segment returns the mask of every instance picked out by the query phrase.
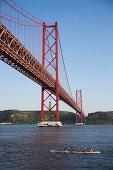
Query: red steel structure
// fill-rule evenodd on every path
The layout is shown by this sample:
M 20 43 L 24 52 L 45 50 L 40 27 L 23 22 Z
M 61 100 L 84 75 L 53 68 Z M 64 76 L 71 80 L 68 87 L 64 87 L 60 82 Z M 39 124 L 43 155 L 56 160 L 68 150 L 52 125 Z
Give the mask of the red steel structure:
M 84 123 L 85 121 L 85 117 L 83 112 L 82 101 L 82 90 L 76 90 L 76 104 L 80 107 L 81 111 L 80 113 L 81 119 L 81 123 L 83 123 L 83 117 L 84 119 Z M 78 112 L 76 110 L 76 125 L 78 123 L 77 118 L 77 114 Z
M 58 25 L 56 21 L 55 25 L 45 25 L 47 24 L 43 23 L 43 45 L 42 62 L 42 67 L 45 68 L 45 60 L 47 60 L 49 64 L 46 66 L 46 70 L 50 65 L 54 66 L 52 64 L 54 60 L 56 64 L 56 67 L 52 67 L 55 69 L 56 75 L 56 82 L 52 92 L 51 90 L 49 93 L 48 89 L 42 86 L 42 90 L 41 105 L 41 121 L 43 121 L 43 118 L 50 112 L 54 115 L 52 112 L 52 110 L 56 105 L 56 121 L 59 121 L 59 92 L 58 75 Z M 54 106 L 51 108 L 47 108 L 49 107 L 45 104 L 46 100 L 51 96 L 55 102 Z M 50 52 L 52 56 L 52 60 L 49 62 L 47 58 L 47 54 Z M 49 42 L 49 37 L 52 37 L 54 40 L 51 46 L 50 45 L 50 44 L 46 42 Z M 44 100 L 44 95 L 45 91 L 48 95 Z M 44 115 L 44 106 L 46 107 L 47 111 Z M 55 92 L 56 99 L 51 95 Z M 46 50 L 45 46 L 49 47 L 48 48 L 45 52 L 45 48 Z M 52 32 L 55 32 L 54 36 L 53 36 Z M 49 30 L 51 27 L 52 29 L 49 32 Z M 54 58 L 53 56 L 52 54 L 54 54 Z M 54 45 L 55 47 L 53 50 Z
M 58 101 L 59 99 L 66 103 L 67 104 L 80 114 L 81 113 L 81 109 L 71 96 L 68 94 L 58 82 L 58 77 L 56 77 L 57 81 L 56 83 L 56 81 L 52 76 L 44 67 L 44 65 L 41 65 L 32 55 L 19 41 L 19 40 L 15 38 L 9 30 L 0 22 L 0 59 L 15 69 L 34 81 L 43 87 L 42 92 L 42 120 L 43 118 L 43 105 L 44 107 L 43 100 L 44 102 L 43 96 L 44 90 L 47 89 L 48 91 L 56 96 L 57 96 L 56 99 L 57 113 L 56 120 L 59 120 L 59 115 L 58 111 L 59 111 L 58 105 Z M 57 29 L 57 22 L 54 28 Z M 58 76 L 58 70 L 56 72 L 56 76 Z M 45 45 L 43 43 L 43 51 Z M 56 51 L 58 50 L 57 47 L 58 48 L 56 44 Z M 43 59 L 45 55 L 43 52 Z M 56 37 L 57 35 L 57 30 L 56 32 Z M 48 25 L 46 28 L 49 27 Z M 55 59 L 58 60 L 58 59 L 59 58 Z M 57 52 L 56 55 L 57 57 Z M 58 65 L 57 68 L 58 69 Z
M 74 109 L 77 113 L 81 115 L 81 123 L 82 121 L 82 117 L 86 117 L 85 116 L 82 110 L 82 94 L 80 91 L 80 98 L 78 96 L 78 92 L 76 92 L 76 103 L 72 96 L 72 93 L 70 96 L 67 92 L 61 85 L 59 82 L 59 76 L 58 78 L 59 73 L 58 66 L 58 44 L 59 44 L 61 52 L 63 63 L 64 65 L 63 55 L 62 53 L 60 40 L 58 32 L 58 26 L 57 22 L 55 23 L 51 23 L 51 24 L 47 22 L 46 23 L 33 16 L 20 7 L 12 0 L 6 1 L 8 0 L 3 0 L 4 4 L 7 5 L 7 9 L 10 9 L 6 11 L 5 8 L 0 10 L 1 13 L 0 18 L 1 18 L 0 25 L 0 60 L 1 60 L 9 65 L 32 80 L 38 84 L 42 87 L 41 106 L 41 120 L 43 121 L 44 117 L 50 112 L 54 115 L 52 111 L 53 108 L 56 107 L 56 121 L 59 121 L 59 100 L 61 100 Z M 31 43 L 31 38 L 27 37 L 28 35 L 27 28 L 31 30 L 32 27 L 36 28 L 37 27 L 43 27 L 43 31 L 42 54 L 42 64 L 34 57 L 36 53 L 33 55 L 32 51 L 28 50 L 28 49 L 23 43 L 19 37 L 20 37 L 20 32 L 22 31 L 19 26 L 24 26 L 25 32 L 24 38 L 26 43 L 26 36 L 28 40 L 29 38 L 28 44 Z M 49 109 L 46 103 L 49 98 L 50 97 L 54 100 L 54 104 Z M 50 67 L 53 67 L 55 75 L 52 75 L 49 70 Z M 15 30 L 16 34 L 12 34 L 11 27 L 14 24 L 13 32 Z M 79 98 L 81 102 L 81 106 L 78 102 Z M 66 69 L 64 64 L 65 75 L 66 73 Z M 67 82 L 69 87 L 69 83 L 66 75 Z M 46 107 L 47 112 L 45 113 L 44 111 Z M 6 20 L 3 23 L 2 20 Z M 32 32 L 33 31 L 28 32 L 31 34 Z M 9 28 L 8 26 L 7 22 L 8 24 L 9 22 Z M 17 37 L 16 39 L 17 35 L 18 33 L 18 39 Z

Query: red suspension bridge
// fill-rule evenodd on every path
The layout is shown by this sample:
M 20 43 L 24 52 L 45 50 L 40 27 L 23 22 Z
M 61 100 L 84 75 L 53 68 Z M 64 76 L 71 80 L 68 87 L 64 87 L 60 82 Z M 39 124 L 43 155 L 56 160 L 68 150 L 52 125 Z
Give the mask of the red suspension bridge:
M 26 11 L 18 5 L 12 0 L 0 0 L 0 59 L 4 62 L 29 78 L 38 84 L 42 87 L 41 106 L 41 120 L 43 121 L 44 117 L 50 112 L 56 117 L 56 121 L 59 121 L 59 101 L 60 99 L 76 111 L 76 122 L 78 113 L 81 117 L 81 123 L 83 122 L 83 118 L 85 118 L 85 115 L 82 109 L 82 94 L 81 90 L 76 90 L 76 102 L 73 98 L 68 79 L 64 62 L 60 39 L 58 31 L 58 23 L 53 23 L 45 22 L 33 16 Z M 47 104 L 47 100 L 51 97 L 53 100 L 53 104 L 50 109 Z M 56 115 L 51 111 L 56 107 Z M 60 70 L 61 75 L 59 75 L 59 69 L 61 68 L 63 70 Z M 67 83 L 64 84 L 64 76 Z M 61 63 L 64 65 L 60 67 Z M 47 112 L 44 111 L 46 107 Z M 66 86 L 68 87 L 66 90 Z

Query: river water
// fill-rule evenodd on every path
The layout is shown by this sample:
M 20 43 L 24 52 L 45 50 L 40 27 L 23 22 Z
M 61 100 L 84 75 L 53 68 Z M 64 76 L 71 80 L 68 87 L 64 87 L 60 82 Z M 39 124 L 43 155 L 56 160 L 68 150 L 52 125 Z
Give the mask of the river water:
M 87 125 L 81 126 L 65 126 L 57 128 L 47 127 L 40 128 L 35 125 L 0 125 L 0 170 L 4 170 L 11 169 L 18 170 L 22 169 L 27 170 L 73 170 L 88 170 L 104 170 L 113 169 L 113 126 L 106 125 L 104 126 Z M 82 148 L 86 147 L 88 148 L 92 148 L 97 151 L 102 151 L 102 154 L 69 154 L 51 153 L 50 150 L 58 149 L 59 150 L 63 150 L 66 146 L 69 147 Z

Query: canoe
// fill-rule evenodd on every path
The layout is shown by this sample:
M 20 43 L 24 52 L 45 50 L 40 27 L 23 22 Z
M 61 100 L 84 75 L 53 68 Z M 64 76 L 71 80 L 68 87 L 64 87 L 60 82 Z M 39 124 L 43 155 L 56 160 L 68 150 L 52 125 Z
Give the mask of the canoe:
M 64 151 L 54 150 L 50 150 L 50 152 L 55 153 L 65 153 L 69 154 L 67 153 L 74 154 L 100 154 L 102 152 L 98 151 L 84 151 L 86 152 L 80 151 L 82 152 L 76 151 Z

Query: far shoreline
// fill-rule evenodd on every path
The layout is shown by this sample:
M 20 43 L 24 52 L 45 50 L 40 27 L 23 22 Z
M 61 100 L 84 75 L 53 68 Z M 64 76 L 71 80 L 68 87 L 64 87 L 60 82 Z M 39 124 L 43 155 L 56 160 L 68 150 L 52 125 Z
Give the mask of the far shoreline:
M 113 125 L 113 124 L 86 124 L 82 125 L 68 124 L 63 124 L 63 126 L 67 126 L 65 125 L 70 126 L 76 126 L 77 127 L 82 126 L 86 126 L 84 125 L 89 126 L 99 126 L 97 125 L 101 126 L 106 125 L 104 126 L 112 125 Z M 12 122 L 6 123 L 8 122 L 4 122 L 0 123 L 0 125 L 37 125 L 39 123 L 35 124 L 20 124 L 16 123 L 18 124 L 14 123 L 10 123 Z

